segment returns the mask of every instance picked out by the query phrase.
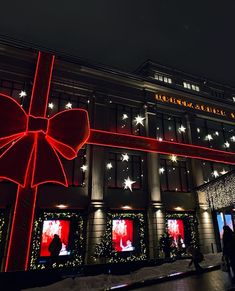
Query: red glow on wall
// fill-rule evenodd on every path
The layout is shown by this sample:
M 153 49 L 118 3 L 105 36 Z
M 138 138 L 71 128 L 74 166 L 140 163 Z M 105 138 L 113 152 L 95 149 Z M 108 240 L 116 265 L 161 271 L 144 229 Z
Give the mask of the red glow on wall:
M 70 221 L 66 220 L 46 220 L 43 222 L 43 226 L 41 242 L 40 256 L 50 256 L 50 253 L 48 249 L 50 244 L 53 239 L 55 234 L 56 234 L 60 237 L 62 244 L 62 248 L 59 255 L 68 255 L 69 231 L 70 233 Z
M 119 252 L 128 251 L 132 251 L 134 250 L 133 241 L 133 220 L 121 219 L 116 219 L 112 221 L 112 240 L 113 246 L 115 251 Z
M 180 235 L 183 240 L 184 240 L 184 227 L 183 220 L 177 219 L 170 219 L 167 221 L 168 227 L 168 232 L 170 236 L 172 236 L 176 244 Z

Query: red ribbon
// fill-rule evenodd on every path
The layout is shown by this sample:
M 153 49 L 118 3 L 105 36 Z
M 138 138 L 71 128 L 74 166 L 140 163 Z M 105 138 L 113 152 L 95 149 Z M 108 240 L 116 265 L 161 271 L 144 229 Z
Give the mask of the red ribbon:
M 31 187 L 50 182 L 56 183 L 68 186 L 64 169 L 59 154 L 70 161 L 77 156 L 77 152 L 86 142 L 89 137 L 90 131 L 88 115 L 87 111 L 82 109 L 72 109 L 61 112 L 50 118 L 38 117 L 28 115 L 16 101 L 10 97 L 0 93 L 0 118 L 1 122 L 0 131 L 0 146 L 3 152 L 0 157 L 0 177 L 14 182 L 23 187 L 26 185 L 26 180 L 29 169 L 32 164 L 32 172 Z

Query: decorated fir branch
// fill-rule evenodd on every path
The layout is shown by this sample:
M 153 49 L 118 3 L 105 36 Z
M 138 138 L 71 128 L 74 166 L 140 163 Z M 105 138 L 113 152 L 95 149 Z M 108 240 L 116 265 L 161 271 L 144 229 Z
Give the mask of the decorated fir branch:
M 135 261 L 141 261 L 147 259 L 147 251 L 145 239 L 145 221 L 143 213 L 108 213 L 107 218 L 107 223 L 105 232 L 101 238 L 99 243 L 95 246 L 94 257 L 95 259 L 100 258 L 106 258 L 107 262 L 110 263 L 128 262 Z M 139 235 L 140 251 L 138 254 L 130 252 L 130 255 L 126 257 L 121 256 L 119 252 L 115 251 L 112 244 L 112 221 L 115 219 L 130 219 L 137 220 L 139 225 Z
M 31 248 L 30 269 L 44 269 L 47 267 L 46 263 L 39 263 L 38 260 L 40 257 L 40 252 L 42 232 L 43 221 L 47 220 L 56 219 L 60 220 L 61 219 L 73 219 L 76 224 L 76 229 L 73 235 L 73 249 L 71 250 L 71 254 L 63 263 L 59 262 L 52 265 L 52 268 L 76 267 L 83 264 L 84 245 L 83 228 L 84 221 L 83 223 L 83 218 L 80 214 L 73 212 L 44 212 L 35 219 L 33 229 L 33 236 Z

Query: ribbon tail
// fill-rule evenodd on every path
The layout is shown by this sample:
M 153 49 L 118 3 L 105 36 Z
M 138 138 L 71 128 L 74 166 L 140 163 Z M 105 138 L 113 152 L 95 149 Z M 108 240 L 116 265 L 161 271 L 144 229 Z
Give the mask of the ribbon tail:
M 6 179 L 18 184 L 24 187 L 26 182 L 26 178 L 30 161 L 31 159 L 34 147 L 34 135 L 25 135 L 21 138 L 20 138 L 5 151 L 2 155 L 0 159 L 0 178 Z
M 49 183 L 55 183 L 60 184 L 67 187 L 68 183 L 66 177 L 62 164 L 58 155 L 55 150 L 47 141 L 43 133 L 38 133 L 37 144 L 35 152 L 34 151 L 35 156 L 34 161 L 33 172 L 32 187 L 42 184 Z
M 0 138 L 0 149 L 4 147 L 5 146 L 9 145 L 11 142 L 15 142 L 18 138 L 23 137 L 21 136 L 25 134 L 22 133 L 20 133 L 18 134 L 2 138 Z

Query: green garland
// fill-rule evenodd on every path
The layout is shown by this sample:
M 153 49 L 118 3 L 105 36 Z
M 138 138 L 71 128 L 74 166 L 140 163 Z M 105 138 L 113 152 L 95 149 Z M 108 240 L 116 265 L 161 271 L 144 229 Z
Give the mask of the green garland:
M 70 255 L 67 260 L 63 263 L 55 263 L 51 266 L 54 268 L 75 267 L 81 265 L 83 262 L 84 244 L 83 229 L 83 218 L 80 214 L 73 212 L 43 212 L 34 222 L 32 240 L 31 251 L 30 264 L 29 269 L 46 269 L 46 263 L 38 263 L 38 259 L 40 258 L 40 252 L 41 240 L 43 221 L 53 219 L 73 219 L 76 223 L 76 229 L 74 233 L 73 240 L 74 245 Z
M 94 253 L 94 258 L 104 257 L 107 258 L 107 262 L 110 263 L 128 262 L 137 261 L 142 261 L 147 259 L 147 252 L 145 240 L 145 228 L 146 226 L 144 216 L 142 213 L 134 213 L 128 212 L 130 213 L 107 213 L 107 221 L 106 230 L 104 234 L 101 239 L 100 243 L 97 244 Z M 139 237 L 140 249 L 139 254 L 132 254 L 125 258 L 121 256 L 119 252 L 115 252 L 112 247 L 112 221 L 115 219 L 132 219 L 138 222 Z

